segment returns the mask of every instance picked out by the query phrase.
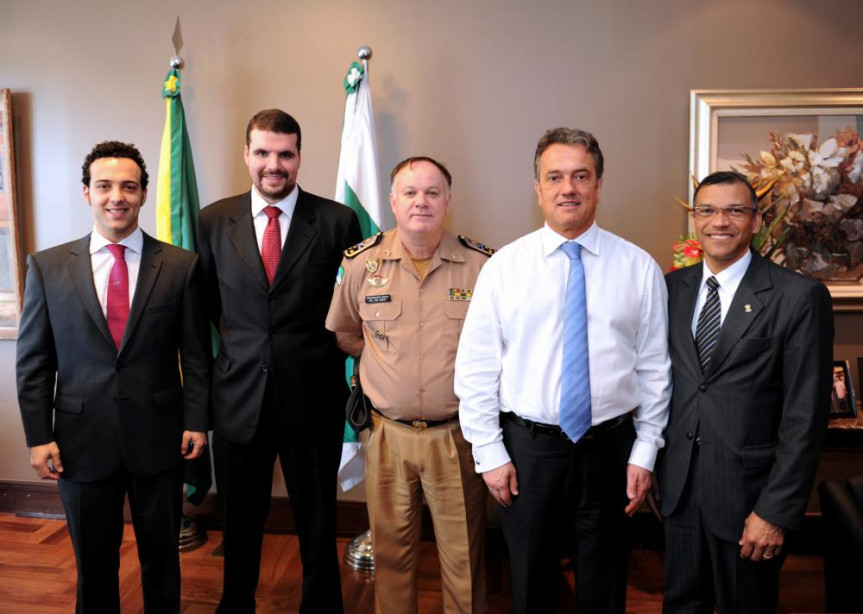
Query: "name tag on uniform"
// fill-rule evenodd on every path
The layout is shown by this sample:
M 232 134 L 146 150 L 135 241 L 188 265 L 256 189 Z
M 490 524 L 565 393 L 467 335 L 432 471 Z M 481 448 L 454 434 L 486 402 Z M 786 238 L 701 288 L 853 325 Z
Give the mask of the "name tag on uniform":
M 449 288 L 449 300 L 454 301 L 471 301 L 473 289 L 467 289 Z
M 365 297 L 365 302 L 370 304 L 379 303 L 391 302 L 391 295 L 388 294 L 384 295 L 373 295 Z

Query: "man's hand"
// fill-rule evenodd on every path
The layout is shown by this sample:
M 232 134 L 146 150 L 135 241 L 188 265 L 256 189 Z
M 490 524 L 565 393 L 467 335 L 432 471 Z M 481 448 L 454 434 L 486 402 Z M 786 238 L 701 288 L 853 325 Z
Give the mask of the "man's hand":
M 362 333 L 357 334 L 344 332 L 336 332 L 335 334 L 337 345 L 342 351 L 351 356 L 356 357 L 361 356 L 364 346 L 364 339 Z
M 60 458 L 59 448 L 55 441 L 47 444 L 30 447 L 30 465 L 36 471 L 40 478 L 45 479 L 58 480 L 63 470 L 62 464 Z
M 784 541 L 785 529 L 761 518 L 753 511 L 746 519 L 742 537 L 739 543 L 741 547 L 740 557 L 755 562 L 763 560 L 769 560 L 780 554 Z
M 627 464 L 627 486 L 626 493 L 630 503 L 625 507 L 625 512 L 628 516 L 632 516 L 640 505 L 641 505 L 650 489 L 652 481 L 652 473 L 646 469 L 636 465 Z
M 185 459 L 190 460 L 197 458 L 201 456 L 207 444 L 207 433 L 195 431 L 184 431 L 182 437 L 181 453 Z
M 510 507 L 512 503 L 512 496 L 518 496 L 518 482 L 515 467 L 511 461 L 506 464 L 482 474 L 484 480 L 491 493 L 498 503 L 504 507 Z

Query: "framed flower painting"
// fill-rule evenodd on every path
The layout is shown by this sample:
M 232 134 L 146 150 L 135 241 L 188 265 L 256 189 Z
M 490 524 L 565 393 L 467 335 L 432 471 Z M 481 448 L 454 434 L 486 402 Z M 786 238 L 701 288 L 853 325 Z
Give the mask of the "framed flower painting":
M 697 182 L 712 171 L 735 170 L 746 176 L 754 186 L 769 187 L 769 192 L 760 204 L 763 217 L 763 228 L 757 239 L 759 251 L 775 262 L 823 282 L 830 290 L 836 311 L 863 311 L 863 137 L 863 89 L 820 89 L 816 90 L 695 90 L 691 92 L 690 173 Z
M 17 339 L 20 309 L 22 278 L 20 238 L 17 221 L 16 182 L 12 120 L 11 94 L 9 89 L 0 89 L 0 339 Z

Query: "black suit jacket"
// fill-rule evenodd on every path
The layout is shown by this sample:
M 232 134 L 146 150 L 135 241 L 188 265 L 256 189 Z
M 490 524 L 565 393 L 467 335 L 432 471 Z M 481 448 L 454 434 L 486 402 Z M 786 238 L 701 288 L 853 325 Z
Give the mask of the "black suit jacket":
M 148 475 L 166 471 L 181 464 L 182 430 L 206 431 L 209 427 L 208 388 L 211 361 L 208 325 L 203 308 L 203 284 L 197 255 L 144 235 L 139 274 L 121 349 L 116 349 L 96 293 L 89 251 L 90 236 L 28 256 L 24 304 L 17 347 L 17 381 L 19 402 L 28 447 L 57 441 L 64 470 L 63 477 L 76 481 L 96 481 L 114 475 L 123 464 L 134 475 Z
M 240 445 L 249 442 L 257 427 L 269 371 L 273 369 L 283 425 L 302 435 L 320 426 L 329 431 L 342 428 L 344 403 L 347 393 L 342 352 L 336 346 L 334 335 L 324 326 L 343 250 L 362 240 L 356 215 L 347 206 L 300 191 L 272 286 L 268 285 L 254 231 L 250 192 L 218 201 L 201 210 L 198 220 L 198 245 L 208 289 L 208 308 L 222 338 L 214 372 L 212 395 L 215 430 L 223 437 Z
M 830 294 L 822 285 L 772 263 L 755 254 L 727 312 L 707 373 L 702 373 L 690 327 L 702 274 L 701 264 L 668 274 L 670 348 L 674 385 L 664 453 L 659 465 L 662 513 L 669 516 L 677 506 L 691 469 L 692 450 L 700 443 L 696 476 L 704 496 L 699 502 L 709 528 L 722 539 L 737 542 L 741 537 L 745 518 L 753 511 L 769 522 L 790 529 L 798 528 L 804 515 L 828 419 L 831 385 L 833 326 Z

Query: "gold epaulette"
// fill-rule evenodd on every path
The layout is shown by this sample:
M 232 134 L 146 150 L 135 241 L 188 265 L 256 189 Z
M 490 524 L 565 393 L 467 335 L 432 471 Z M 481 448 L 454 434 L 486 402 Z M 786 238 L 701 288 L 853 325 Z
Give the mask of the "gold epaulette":
M 461 242 L 465 246 L 481 253 L 487 256 L 491 256 L 495 253 L 494 249 L 489 247 L 470 238 L 463 235 L 459 235 L 458 237 Z
M 374 235 L 369 237 L 361 242 L 345 250 L 344 254 L 346 258 L 351 259 L 379 242 L 383 236 L 381 232 L 379 232 Z

